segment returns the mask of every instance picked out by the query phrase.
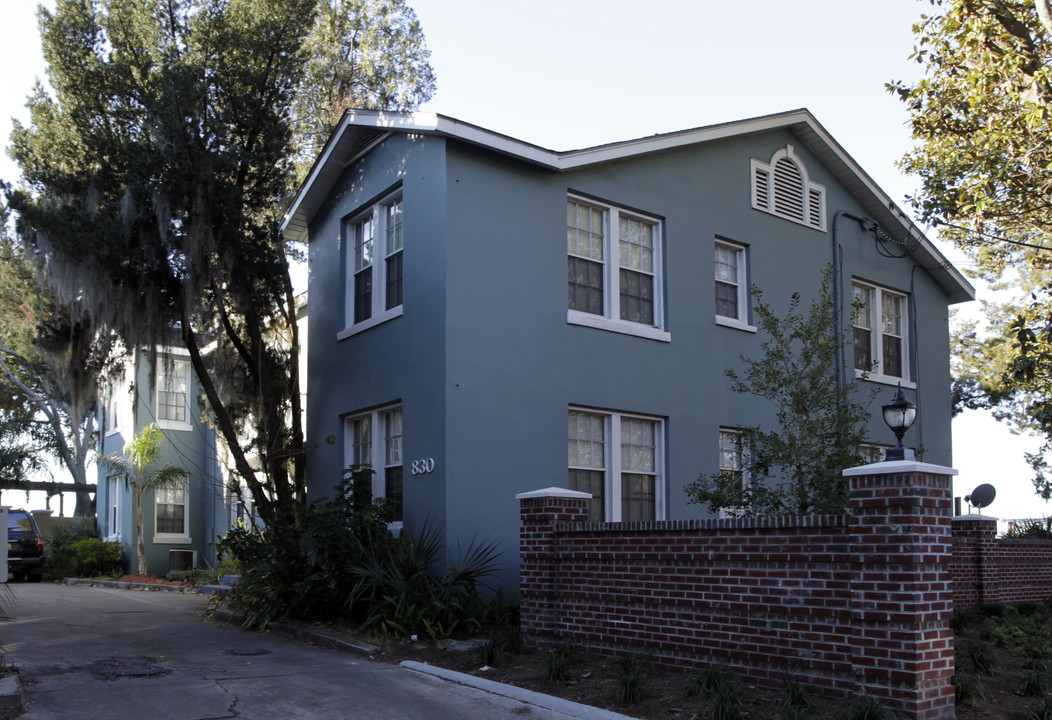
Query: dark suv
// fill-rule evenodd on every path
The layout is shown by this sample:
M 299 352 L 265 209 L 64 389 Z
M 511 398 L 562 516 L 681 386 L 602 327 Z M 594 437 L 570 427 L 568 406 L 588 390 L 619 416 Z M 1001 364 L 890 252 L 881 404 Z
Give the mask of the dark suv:
M 14 509 L 8 511 L 8 569 L 14 579 L 26 579 L 30 582 L 39 582 L 43 579 L 44 559 L 44 542 L 34 518 L 31 513 L 24 510 Z

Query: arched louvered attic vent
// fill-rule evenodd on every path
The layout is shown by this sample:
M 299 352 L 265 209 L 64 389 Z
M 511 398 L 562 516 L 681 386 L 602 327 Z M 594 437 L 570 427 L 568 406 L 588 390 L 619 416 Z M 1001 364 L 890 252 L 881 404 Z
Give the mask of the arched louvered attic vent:
M 752 175 L 752 207 L 825 232 L 825 187 L 809 179 L 805 166 L 795 154 L 790 144 L 774 153 L 768 164 L 755 159 L 751 159 Z

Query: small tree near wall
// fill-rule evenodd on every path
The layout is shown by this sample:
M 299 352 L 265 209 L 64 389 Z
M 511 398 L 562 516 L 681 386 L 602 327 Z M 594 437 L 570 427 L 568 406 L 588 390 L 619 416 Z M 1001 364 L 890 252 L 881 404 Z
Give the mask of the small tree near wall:
M 786 316 L 780 318 L 764 300 L 761 290 L 754 287 L 755 315 L 764 340 L 759 358 L 741 357 L 743 371 L 727 370 L 733 392 L 764 398 L 777 408 L 775 428 L 750 427 L 735 436 L 736 448 L 721 448 L 737 455 L 734 462 L 721 464 L 722 470 L 701 476 L 685 487 L 690 503 L 705 504 L 710 512 L 725 511 L 741 516 L 760 516 L 841 513 L 847 509 L 848 492 L 841 471 L 863 463 L 859 451 L 870 415 L 866 408 L 873 395 L 864 402 L 858 400 L 859 380 L 840 378 L 838 358 L 845 343 L 845 331 L 837 326 L 830 271 L 826 272 L 820 291 L 806 312 L 800 309 L 800 293 L 793 293 Z

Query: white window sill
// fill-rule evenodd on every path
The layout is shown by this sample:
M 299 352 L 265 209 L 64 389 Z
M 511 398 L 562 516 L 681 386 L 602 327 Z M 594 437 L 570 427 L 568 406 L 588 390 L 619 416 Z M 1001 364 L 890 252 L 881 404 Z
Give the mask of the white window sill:
M 737 319 L 718 315 L 715 315 L 715 324 L 725 327 L 751 333 L 757 333 L 757 328 L 756 327 Z
M 615 320 L 601 316 L 574 310 L 567 310 L 567 322 L 570 324 L 584 326 L 616 333 L 635 336 L 663 342 L 671 342 L 671 334 L 656 327 L 620 320 Z
M 103 538 L 104 542 L 122 542 L 121 534 L 115 534 L 113 535 L 109 535 Z
M 364 331 L 395 318 L 402 316 L 403 312 L 403 306 L 399 306 L 385 311 L 368 319 L 356 324 L 337 333 L 336 339 L 339 341 Z
M 901 386 L 907 389 L 916 389 L 917 385 L 913 382 L 903 378 L 888 376 L 876 373 L 867 373 L 856 368 L 855 371 L 855 378 L 889 386 Z
M 191 538 L 187 535 L 165 534 L 155 534 L 153 538 L 153 544 L 191 544 L 192 542 Z
M 117 427 L 119 428 L 110 429 L 106 431 L 105 436 L 107 438 L 121 433 L 121 428 Z
M 163 430 L 190 431 L 193 429 L 191 422 L 181 422 L 158 419 L 156 423 L 158 427 Z

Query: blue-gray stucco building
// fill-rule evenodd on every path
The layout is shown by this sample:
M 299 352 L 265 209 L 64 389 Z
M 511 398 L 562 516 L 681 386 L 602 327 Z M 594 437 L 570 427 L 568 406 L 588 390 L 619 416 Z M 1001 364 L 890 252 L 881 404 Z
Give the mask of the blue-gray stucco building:
M 724 372 L 760 349 L 747 289 L 756 284 L 777 311 L 798 290 L 807 300 L 818 291 L 824 272 L 835 262 L 837 291 L 856 347 L 847 353 L 845 372 L 868 370 L 885 403 L 899 384 L 920 409 L 920 419 L 907 438 L 931 463 L 951 464 L 948 306 L 974 298 L 971 286 L 806 109 L 568 152 L 551 151 L 440 115 L 354 111 L 345 115 L 286 214 L 284 233 L 309 245 L 308 472 L 310 494 L 329 493 L 351 463 L 369 463 L 375 470 L 374 493 L 400 502 L 406 527 L 418 529 L 426 520 L 444 527 L 451 547 L 476 539 L 500 541 L 509 579 L 517 568 L 518 493 L 556 485 L 593 492 L 593 517 L 616 521 L 697 517 L 702 509 L 686 503 L 685 484 L 730 462 L 735 429 L 770 422 L 774 411 L 760 400 L 731 393 Z M 892 441 L 875 405 L 871 431 L 875 445 Z M 861 314 L 850 311 L 855 296 L 867 305 Z
M 157 349 L 155 358 L 148 350 L 132 350 L 125 359 L 123 376 L 110 380 L 99 409 L 99 425 L 101 429 L 100 456 L 121 456 L 127 443 L 147 425 L 156 424 L 164 434 L 160 460 L 154 470 L 169 464 L 185 472 L 185 482 L 146 492 L 143 498 L 143 527 L 146 566 L 149 574 L 163 576 L 171 569 L 212 566 L 217 560 L 217 539 L 230 529 L 236 500 L 225 482 L 224 450 L 213 428 L 204 420 L 198 402 L 201 390 L 186 350 L 170 347 Z M 121 542 L 125 570 L 137 572 L 136 508 L 133 489 L 116 469 L 99 462 L 96 501 L 97 522 L 104 539 Z

